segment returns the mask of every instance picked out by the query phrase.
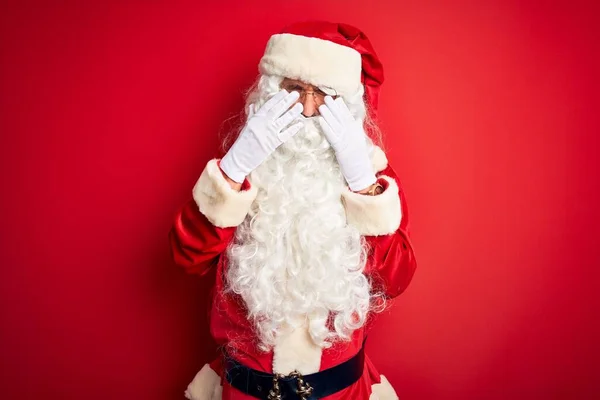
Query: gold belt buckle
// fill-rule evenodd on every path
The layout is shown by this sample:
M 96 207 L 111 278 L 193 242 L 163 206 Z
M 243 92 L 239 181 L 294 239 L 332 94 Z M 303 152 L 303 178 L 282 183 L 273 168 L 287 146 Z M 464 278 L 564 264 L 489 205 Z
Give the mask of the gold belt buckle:
M 282 397 L 279 384 L 279 379 L 290 378 L 295 378 L 297 382 L 298 389 L 296 391 L 301 400 L 308 400 L 308 397 L 313 393 L 313 389 L 309 384 L 304 381 L 303 375 L 296 370 L 288 375 L 278 374 L 274 374 L 273 379 L 273 388 L 269 391 L 268 400 L 282 400 Z

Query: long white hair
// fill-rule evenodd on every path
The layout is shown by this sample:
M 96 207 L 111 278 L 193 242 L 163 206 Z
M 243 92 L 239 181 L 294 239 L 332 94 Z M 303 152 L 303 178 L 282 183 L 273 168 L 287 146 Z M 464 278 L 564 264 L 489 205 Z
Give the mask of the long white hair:
M 334 340 L 349 340 L 351 333 L 363 325 L 371 308 L 372 293 L 370 283 L 363 273 L 367 251 L 366 244 L 356 228 L 347 224 L 341 195 L 346 185 L 333 151 L 315 119 L 301 116 L 304 126 L 295 136 L 282 145 L 250 175 L 251 184 L 257 187 L 258 195 L 247 217 L 237 229 L 234 239 L 227 252 L 229 263 L 226 274 L 228 290 L 240 295 L 246 305 L 249 319 L 253 322 L 261 349 L 268 350 L 274 346 L 279 331 L 285 325 L 296 327 L 306 323 L 313 342 L 322 347 L 329 347 Z M 254 90 L 249 94 L 247 103 L 254 103 L 257 110 L 270 97 L 279 91 L 280 76 L 262 76 Z M 364 120 L 366 112 L 361 92 L 345 100 L 356 117 Z

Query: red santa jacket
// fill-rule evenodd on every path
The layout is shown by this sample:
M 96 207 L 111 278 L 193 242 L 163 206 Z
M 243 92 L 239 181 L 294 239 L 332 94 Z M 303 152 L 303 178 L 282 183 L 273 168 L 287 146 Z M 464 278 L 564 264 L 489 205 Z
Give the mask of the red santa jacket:
M 239 192 L 232 190 L 222 175 L 216 159 L 208 163 L 193 190 L 193 197 L 178 212 L 169 236 L 174 261 L 191 274 L 204 275 L 212 269 L 216 269 L 209 320 L 211 334 L 218 345 L 225 345 L 238 361 L 253 369 L 273 373 L 293 363 L 304 375 L 335 366 L 349 359 L 359 351 L 372 322 L 372 314 L 364 326 L 354 332 L 350 342 L 338 342 L 328 349 L 317 348 L 305 334 L 295 332 L 276 350 L 267 353 L 260 351 L 242 299 L 233 293 L 225 294 L 225 273 L 228 263 L 225 251 L 233 239 L 236 228 L 244 219 L 256 195 L 256 190 L 247 179 Z M 384 192 L 376 196 L 368 196 L 346 191 L 342 196 L 348 223 L 356 226 L 370 245 L 364 272 L 370 279 L 374 291 L 383 292 L 390 300 L 402 293 L 410 282 L 417 266 L 409 235 L 409 219 L 405 197 L 396 175 L 381 150 L 377 146 L 371 158 L 379 181 L 384 187 Z M 222 359 L 217 359 L 200 371 L 186 391 L 186 396 L 191 399 L 252 399 L 227 385 L 223 378 Z M 392 388 L 381 388 L 382 378 L 367 357 L 363 378 L 351 386 L 327 398 L 330 399 L 368 399 L 372 391 L 378 390 L 379 398 L 396 398 Z M 389 385 L 383 376 L 383 383 Z

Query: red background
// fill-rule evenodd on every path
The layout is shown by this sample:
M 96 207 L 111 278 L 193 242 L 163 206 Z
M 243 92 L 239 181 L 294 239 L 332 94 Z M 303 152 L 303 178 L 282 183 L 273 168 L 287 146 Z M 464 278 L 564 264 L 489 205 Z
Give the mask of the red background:
M 315 18 L 343 21 L 359 26 L 370 36 L 387 70 L 380 107 L 390 158 L 401 176 L 411 209 L 413 239 L 420 264 L 413 283 L 391 311 L 380 319 L 368 345 L 372 358 L 405 399 L 591 399 L 599 394 L 598 295 L 600 257 L 598 249 L 599 196 L 598 169 L 598 14 L 593 6 L 571 1 L 542 6 L 503 1 L 471 3 L 316 1 L 274 1 L 182 3 L 132 2 L 75 2 L 52 6 L 27 2 L 3 5 L 1 12 L 0 162 L 1 168 L 0 397 L 4 399 L 180 399 L 188 382 L 213 352 L 205 324 L 206 282 L 185 274 L 170 262 L 167 235 L 175 211 L 187 198 L 206 161 L 214 155 L 221 123 L 242 107 L 244 91 L 257 75 L 256 66 L 269 36 L 292 20 Z

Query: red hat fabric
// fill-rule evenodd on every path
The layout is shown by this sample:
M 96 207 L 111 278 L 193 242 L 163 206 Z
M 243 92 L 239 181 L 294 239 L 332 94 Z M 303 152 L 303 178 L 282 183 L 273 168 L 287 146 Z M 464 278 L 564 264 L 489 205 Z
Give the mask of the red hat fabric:
M 286 26 L 281 33 L 271 36 L 259 65 L 259 72 L 267 74 L 280 75 L 294 79 L 298 79 L 317 86 L 327 86 L 333 88 L 342 96 L 349 96 L 357 92 L 360 83 L 364 84 L 366 102 L 374 113 L 377 109 L 380 87 L 384 80 L 383 66 L 367 36 L 357 28 L 347 24 L 322 21 L 305 21 Z

